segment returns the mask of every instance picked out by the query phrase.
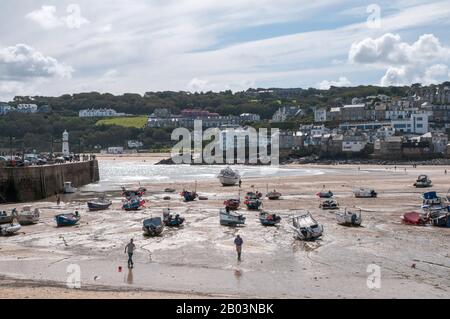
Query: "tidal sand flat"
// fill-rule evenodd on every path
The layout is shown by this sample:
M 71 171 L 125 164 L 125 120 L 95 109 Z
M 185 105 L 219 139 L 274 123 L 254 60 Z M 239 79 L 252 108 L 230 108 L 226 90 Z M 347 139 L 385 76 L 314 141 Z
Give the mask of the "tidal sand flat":
M 30 204 L 41 209 L 41 219 L 38 225 L 23 227 L 19 235 L 0 238 L 0 274 L 2 297 L 75 298 L 81 294 L 88 298 L 116 297 L 121 298 L 213 297 L 266 298 L 450 298 L 450 230 L 446 228 L 408 226 L 401 223 L 400 215 L 408 211 L 419 210 L 422 190 L 412 186 L 418 175 L 426 174 L 434 181 L 432 189 L 444 195 L 450 187 L 450 177 L 444 174 L 444 167 L 430 167 L 338 166 L 291 166 L 279 168 L 239 167 L 243 180 L 241 194 L 238 187 L 222 187 L 215 176 L 221 168 L 217 166 L 154 166 L 151 159 L 124 159 L 100 159 L 101 182 L 84 187 L 76 194 L 64 196 L 59 206 L 51 199 Z M 277 227 L 263 227 L 259 222 L 258 213 L 241 208 L 240 212 L 246 217 L 246 226 L 233 228 L 220 226 L 218 213 L 225 200 L 257 189 L 263 193 L 275 189 L 283 194 L 280 201 L 263 200 L 263 209 L 275 212 L 283 218 Z M 362 211 L 363 227 L 353 228 L 337 225 L 334 212 L 319 209 L 320 200 L 314 195 L 324 188 L 333 191 L 341 207 Z M 298 210 L 308 210 L 325 227 L 322 238 L 313 242 L 303 242 L 295 239 L 290 226 L 290 217 Z M 162 210 L 168 207 L 186 218 L 184 226 L 178 229 L 166 228 L 161 236 L 152 238 L 143 236 L 142 222 L 145 218 L 162 215 Z M 144 186 L 146 206 L 136 213 L 121 210 L 122 200 L 120 189 L 122 185 L 129 187 Z M 78 226 L 57 229 L 53 215 L 78 210 L 83 218 Z M 98 212 L 87 212 L 86 201 L 104 193 L 114 202 L 110 210 Z M 134 269 L 127 269 L 124 247 L 132 237 L 137 247 Z M 378 192 L 378 198 L 355 199 L 351 191 L 358 186 L 370 186 Z M 184 203 L 178 193 L 184 188 L 192 191 L 195 187 L 200 195 L 206 196 L 209 200 Z M 72 264 L 80 268 L 81 288 L 73 290 L 66 287 Z M 242 262 L 237 262 L 233 240 L 238 233 L 244 240 Z M 371 280 L 371 264 L 380 267 L 380 284 L 375 288 L 367 282 Z M 168 186 L 178 191 L 169 195 L 162 191 Z M 4 209 L 19 208 L 23 205 L 6 205 Z

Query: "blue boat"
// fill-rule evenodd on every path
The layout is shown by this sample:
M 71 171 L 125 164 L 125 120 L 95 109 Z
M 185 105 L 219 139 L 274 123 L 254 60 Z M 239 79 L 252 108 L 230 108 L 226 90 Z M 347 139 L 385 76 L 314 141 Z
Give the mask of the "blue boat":
M 249 198 L 251 199 L 247 199 L 244 203 L 246 205 L 248 210 L 259 210 L 260 206 L 262 205 L 262 201 L 260 199 L 254 198 Z
M 144 220 L 143 225 L 143 230 L 145 235 L 152 236 L 152 237 L 160 235 L 163 231 L 164 229 L 164 225 L 162 220 L 161 217 L 153 217 L 155 218 L 151 218 Z
M 124 201 L 122 208 L 123 209 L 126 211 L 137 211 L 137 210 L 144 205 L 144 201 L 141 198 L 137 197 L 136 197 L 129 200 Z
M 55 219 L 58 227 L 70 226 L 74 226 L 75 225 L 80 221 L 81 217 L 78 212 L 77 210 L 75 213 L 60 214 L 55 216 Z
M 263 226 L 274 226 L 281 222 L 281 217 L 273 213 L 269 213 L 267 212 L 261 211 L 259 215 L 259 217 L 260 221 Z
M 184 223 L 185 219 L 178 214 L 177 213 L 174 217 L 171 213 L 170 208 L 163 210 L 164 225 L 168 227 L 179 227 Z

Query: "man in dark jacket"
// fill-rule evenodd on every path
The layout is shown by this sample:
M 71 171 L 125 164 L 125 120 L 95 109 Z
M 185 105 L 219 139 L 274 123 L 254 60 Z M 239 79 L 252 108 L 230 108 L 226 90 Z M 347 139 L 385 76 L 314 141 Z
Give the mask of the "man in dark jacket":
M 239 234 L 237 235 L 234 241 L 235 246 L 236 244 L 236 248 L 238 259 L 238 261 L 241 261 L 241 256 L 243 241 Z

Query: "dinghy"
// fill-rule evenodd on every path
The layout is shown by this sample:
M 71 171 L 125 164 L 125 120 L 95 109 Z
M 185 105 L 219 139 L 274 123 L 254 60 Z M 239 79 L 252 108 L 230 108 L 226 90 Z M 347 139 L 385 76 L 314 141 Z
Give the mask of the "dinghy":
M 247 207 L 248 210 L 259 210 L 262 204 L 262 201 L 258 198 L 248 198 L 250 199 L 246 199 L 244 203 Z
M 305 213 L 292 217 L 293 224 L 292 222 L 291 228 L 295 231 L 296 237 L 301 240 L 305 240 L 307 241 L 316 239 L 322 236 L 323 232 L 323 226 L 316 221 L 309 212 Z
M 346 226 L 361 226 L 362 220 L 361 211 L 358 213 L 353 212 L 345 210 L 344 212 L 340 212 L 336 213 L 336 219 L 338 224 Z
M 446 212 L 441 212 L 441 213 L 436 215 L 436 216 L 431 217 L 431 221 L 433 226 L 450 228 L 450 213 Z
M 126 197 L 128 199 L 135 197 L 142 197 L 146 192 L 147 191 L 146 188 L 142 187 L 140 187 L 136 190 L 127 190 L 123 185 L 122 188 L 122 196 Z
M 81 217 L 78 212 L 77 210 L 75 213 L 60 214 L 55 216 L 55 219 L 58 227 L 73 226 L 77 224 L 80 221 Z
M 198 194 L 194 191 L 195 192 L 191 192 L 184 190 L 184 191 L 179 194 L 184 198 L 185 203 L 186 202 L 188 202 L 195 201 L 195 200 L 198 196 Z
M 155 218 L 150 218 L 143 221 L 143 230 L 145 235 L 153 237 L 156 236 L 160 235 L 163 231 L 164 229 L 164 225 L 162 220 L 161 217 L 153 217 Z
M 17 210 L 15 209 L 13 209 L 11 213 L 9 213 L 5 211 L 0 212 L 0 225 L 3 224 L 11 224 L 15 218 L 16 219 L 18 217 L 17 214 Z
M 226 226 L 234 226 L 246 224 L 245 223 L 246 218 L 241 214 L 235 213 L 237 212 L 226 211 L 226 209 L 221 209 L 219 213 L 220 220 L 220 224 Z
M 176 190 L 172 188 L 165 188 L 164 191 L 166 193 L 172 193 L 176 192 Z
M 141 199 L 141 198 L 136 196 L 136 197 L 131 198 L 123 201 L 122 209 L 126 211 L 136 211 L 138 210 L 145 205 L 145 200 Z
M 274 226 L 279 223 L 281 222 L 281 217 L 275 214 L 276 213 L 271 213 L 263 211 L 261 211 L 259 215 L 259 217 L 260 221 L 263 226 Z
M 167 208 L 163 210 L 163 221 L 165 226 L 170 227 L 179 227 L 184 223 L 185 219 L 178 214 L 177 213 L 174 217 L 173 214 L 171 212 L 170 208 Z
M 426 225 L 429 221 L 429 217 L 425 214 L 423 214 L 416 212 L 406 212 L 401 218 L 403 223 L 409 225 L 413 225 L 422 226 Z
M 10 236 L 16 233 L 21 230 L 21 225 L 17 222 L 9 224 L 1 225 L 0 226 L 0 235 L 3 236 Z

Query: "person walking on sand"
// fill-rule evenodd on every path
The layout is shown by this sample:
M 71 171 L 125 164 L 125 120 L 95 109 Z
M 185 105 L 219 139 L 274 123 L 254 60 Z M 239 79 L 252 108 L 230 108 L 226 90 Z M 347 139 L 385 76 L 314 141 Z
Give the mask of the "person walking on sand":
M 57 195 L 57 205 L 59 206 L 61 202 L 61 199 L 59 195 Z
M 234 243 L 236 246 L 237 255 L 238 261 L 241 261 L 241 257 L 243 241 L 239 234 L 237 235 L 234 241 Z
M 134 251 L 135 251 L 136 247 L 134 243 L 132 238 L 129 243 L 126 245 L 125 249 L 125 253 L 128 253 L 128 268 L 133 268 L 134 264 L 132 259 Z
M 240 178 L 239 180 L 239 187 L 240 189 L 242 185 L 242 181 Z

